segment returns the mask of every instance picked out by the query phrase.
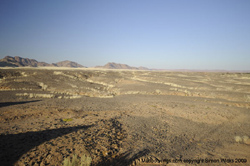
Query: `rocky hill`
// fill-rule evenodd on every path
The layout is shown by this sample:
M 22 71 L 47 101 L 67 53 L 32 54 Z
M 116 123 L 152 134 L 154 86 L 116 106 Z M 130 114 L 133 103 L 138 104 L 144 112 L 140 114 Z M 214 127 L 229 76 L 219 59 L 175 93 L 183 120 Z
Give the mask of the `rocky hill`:
M 42 62 L 38 62 L 38 61 L 34 59 L 24 58 L 17 56 L 13 57 L 9 56 L 7 56 L 2 59 L 0 59 L 0 67 L 23 67 L 27 66 L 32 67 L 42 67 L 40 66 L 46 67 L 44 66 L 53 67 L 76 67 L 74 68 L 81 67 L 85 67 L 75 62 L 69 61 L 63 61 L 56 63 L 48 64 L 50 63 Z
M 111 62 L 109 63 L 105 64 L 107 65 L 101 66 L 97 66 L 96 68 L 112 69 L 126 69 L 141 70 L 149 70 L 149 69 L 145 67 L 141 67 L 137 68 L 138 67 L 132 67 L 126 64 L 122 64 Z
M 18 56 L 13 57 L 9 56 L 8 56 L 4 57 L 4 58 L 0 60 L 0 66 L 3 67 L 7 66 L 12 67 L 21 67 L 28 66 L 32 67 L 43 66 L 53 66 L 53 65 L 43 62 L 39 62 L 36 60 L 27 58 L 23 58 Z

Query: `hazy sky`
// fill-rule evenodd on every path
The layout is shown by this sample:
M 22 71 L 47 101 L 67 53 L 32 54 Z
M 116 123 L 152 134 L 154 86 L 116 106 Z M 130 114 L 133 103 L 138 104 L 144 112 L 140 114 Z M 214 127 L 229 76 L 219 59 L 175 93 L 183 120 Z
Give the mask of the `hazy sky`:
M 0 59 L 7 55 L 14 56 L 18 56 L 30 58 L 51 63 L 63 60 L 72 60 L 89 67 L 99 65 L 103 65 L 109 62 L 125 63 L 131 66 L 143 66 L 151 68 L 178 69 L 207 69 L 250 70 L 250 0 L 87 0 L 0 0 Z

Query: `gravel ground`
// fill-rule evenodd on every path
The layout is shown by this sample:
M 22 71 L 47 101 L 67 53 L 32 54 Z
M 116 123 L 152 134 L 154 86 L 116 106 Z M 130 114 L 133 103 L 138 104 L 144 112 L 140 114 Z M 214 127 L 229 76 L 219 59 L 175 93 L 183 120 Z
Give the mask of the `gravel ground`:
M 250 120 L 250 75 L 246 73 L 203 73 L 139 71 L 104 70 L 48 70 L 32 68 L 28 69 L 0 69 L 0 165 L 62 165 L 63 160 L 74 155 L 80 157 L 84 154 L 92 157 L 92 165 L 220 165 L 238 165 L 240 161 L 242 165 L 250 165 Z

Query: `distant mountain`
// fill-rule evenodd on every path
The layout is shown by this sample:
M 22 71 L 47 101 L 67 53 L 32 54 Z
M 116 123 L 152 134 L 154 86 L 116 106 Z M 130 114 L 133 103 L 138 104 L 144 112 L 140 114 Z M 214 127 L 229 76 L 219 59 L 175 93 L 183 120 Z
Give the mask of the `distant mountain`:
M 42 62 L 38 62 L 38 61 L 34 59 L 24 58 L 17 56 L 13 57 L 9 56 L 7 56 L 2 59 L 0 59 L 0 67 L 23 67 L 27 66 L 32 67 L 47 67 L 45 66 L 52 67 L 83 67 L 85 67 L 75 62 L 69 61 L 64 61 L 56 63 L 48 64 L 50 63 Z
M 62 61 L 55 64 L 59 67 L 70 67 L 79 68 L 77 67 L 82 68 L 84 67 L 85 69 L 85 67 L 75 62 L 70 61 L 66 60 L 67 61 Z
M 149 69 L 145 67 L 141 67 L 137 68 L 138 67 L 132 67 L 128 65 L 124 64 L 114 63 L 115 62 L 112 62 L 108 63 L 106 65 L 102 66 L 96 66 L 96 68 L 112 69 L 126 69 L 141 70 L 149 70 Z
M 137 68 L 140 70 L 151 70 L 149 68 L 143 67 L 142 68 L 141 66 Z

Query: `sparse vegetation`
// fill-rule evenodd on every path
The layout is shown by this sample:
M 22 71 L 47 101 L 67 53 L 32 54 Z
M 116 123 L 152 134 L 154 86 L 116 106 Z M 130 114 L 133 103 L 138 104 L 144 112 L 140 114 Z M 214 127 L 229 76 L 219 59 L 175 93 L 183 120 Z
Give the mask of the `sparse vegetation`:
M 72 158 L 72 160 L 70 160 L 70 157 L 66 158 L 63 162 L 63 166 L 90 166 L 92 161 L 92 158 L 91 157 L 84 154 L 81 158 L 80 160 L 77 156 L 78 155 L 74 155 Z

